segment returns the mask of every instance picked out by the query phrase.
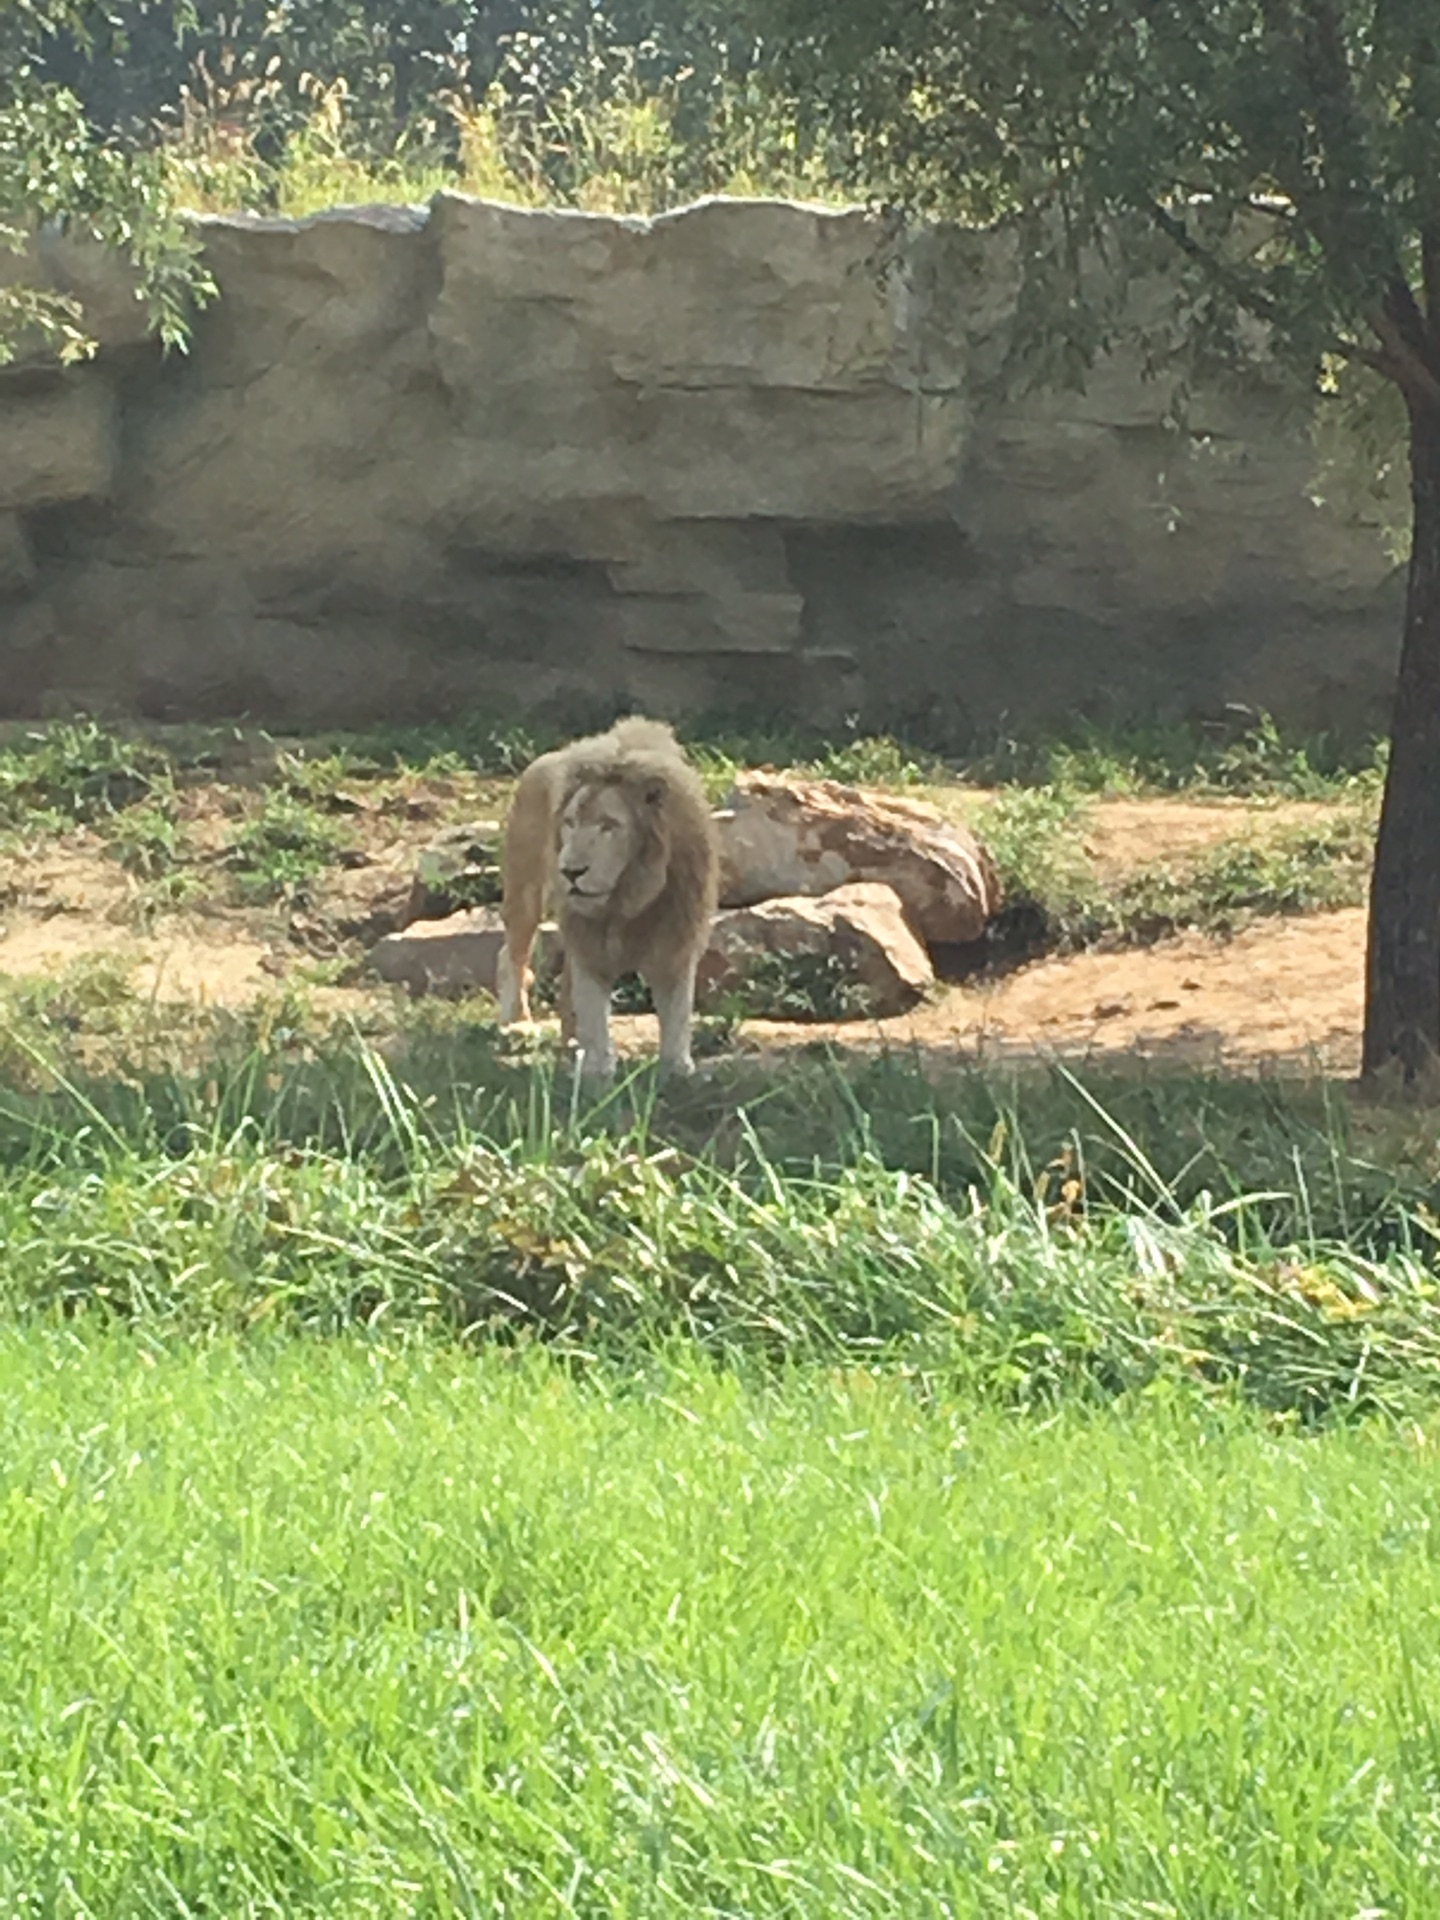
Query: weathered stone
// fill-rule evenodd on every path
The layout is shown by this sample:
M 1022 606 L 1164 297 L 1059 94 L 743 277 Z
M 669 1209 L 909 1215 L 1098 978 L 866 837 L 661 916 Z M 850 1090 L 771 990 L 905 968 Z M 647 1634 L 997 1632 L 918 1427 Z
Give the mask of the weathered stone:
M 9 597 L 23 592 L 32 585 L 35 573 L 33 556 L 24 524 L 16 513 L 0 512 L 0 597 Z
M 1213 713 L 1241 701 L 1307 727 L 1384 725 L 1398 637 L 1400 578 L 1373 526 L 1312 502 L 1315 448 L 1263 375 L 1193 394 L 1187 433 L 1164 428 L 1169 391 L 1122 354 L 1100 363 L 1086 392 L 1003 398 L 995 378 L 1013 346 L 1018 257 L 1014 235 L 938 229 L 893 236 L 863 213 L 772 202 L 708 201 L 655 220 L 522 210 L 442 195 L 430 207 L 350 208 L 303 220 L 205 219 L 198 226 L 222 299 L 199 314 L 189 355 L 112 364 L 144 324 L 129 271 L 47 232 L 35 245 L 49 285 L 80 297 L 102 342 L 100 360 L 38 390 L 33 367 L 0 381 L 0 507 L 107 501 L 35 526 L 36 578 L 0 628 L 0 711 L 24 715 L 72 696 L 161 718 L 248 716 L 263 725 L 301 728 L 435 717 L 469 706 L 593 717 L 624 702 L 679 716 L 706 707 L 893 726 L 925 718 L 957 735 L 1091 714 Z M 111 381 L 124 383 L 122 455 L 111 473 Z
M 742 989 L 759 955 L 837 961 L 863 995 L 867 1014 L 882 1018 L 910 1010 L 933 986 L 934 976 L 927 953 L 909 924 L 903 904 L 893 888 L 875 882 L 842 886 L 822 896 L 774 899 L 717 914 L 708 947 L 700 963 L 697 982 L 699 1003 L 710 1004 Z
M 371 951 L 370 965 L 383 981 L 405 986 L 413 996 L 459 997 L 472 992 L 495 992 L 498 959 L 505 939 L 498 913 L 489 907 L 457 912 L 441 920 L 420 920 L 382 938 Z M 559 970 L 561 951 L 557 930 L 548 923 L 542 926 L 533 961 L 538 977 L 553 977 Z
M 403 924 L 443 918 L 461 909 L 494 906 L 501 899 L 500 825 L 492 821 L 475 821 L 448 828 L 436 835 L 420 853 Z
M 115 402 L 105 378 L 77 374 L 38 390 L 8 389 L 0 384 L 0 510 L 35 508 L 106 495 L 110 489 L 115 463 Z
M 865 791 L 830 781 L 799 781 L 762 773 L 742 774 L 717 815 L 721 854 L 720 900 L 724 907 L 739 907 L 785 895 L 819 896 L 854 881 L 878 881 L 895 889 L 915 930 L 931 945 L 963 945 L 979 939 L 1001 900 L 995 865 L 975 835 L 925 803 L 892 794 Z
M 72 323 L 101 350 L 134 345 L 149 338 L 148 313 L 139 292 L 139 274 L 122 256 L 94 241 L 47 225 L 34 231 L 19 252 L 0 246 L 0 290 L 22 286 L 44 294 L 57 295 L 73 304 Z M 51 358 L 51 350 L 40 331 L 23 332 L 9 343 L 18 364 Z

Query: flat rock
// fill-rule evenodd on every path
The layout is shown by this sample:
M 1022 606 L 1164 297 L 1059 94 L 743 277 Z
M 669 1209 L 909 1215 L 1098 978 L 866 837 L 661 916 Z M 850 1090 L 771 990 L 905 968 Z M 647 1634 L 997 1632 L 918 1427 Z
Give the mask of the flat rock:
M 924 802 L 822 780 L 800 781 L 765 773 L 744 773 L 738 779 L 717 815 L 721 852 L 720 899 L 724 907 L 740 907 L 787 896 L 822 896 L 855 882 L 877 882 L 895 889 L 916 932 L 930 945 L 964 945 L 979 939 L 1002 899 L 994 862 L 974 834 Z
M 383 981 L 405 986 L 412 996 L 460 997 L 471 992 L 495 992 L 498 961 L 505 938 L 499 914 L 493 907 L 457 911 L 442 920 L 420 920 L 382 938 L 370 952 L 370 965 Z M 557 928 L 547 923 L 541 927 L 535 958 L 536 971 L 541 977 L 558 972 L 561 954 Z
M 822 896 L 773 899 L 718 913 L 698 972 L 697 999 L 710 1005 L 728 994 L 741 993 L 762 955 L 797 961 L 838 961 L 846 978 L 854 983 L 866 1017 L 885 1017 L 910 1010 L 931 988 L 935 980 L 929 957 L 911 927 L 899 895 L 892 887 L 872 881 L 841 886 Z M 815 1017 L 830 1017 L 818 1008 Z
M 446 918 L 459 910 L 497 905 L 501 897 L 502 877 L 499 844 L 502 830 L 497 822 L 486 820 L 462 823 L 445 829 L 433 838 L 420 853 L 403 924 Z

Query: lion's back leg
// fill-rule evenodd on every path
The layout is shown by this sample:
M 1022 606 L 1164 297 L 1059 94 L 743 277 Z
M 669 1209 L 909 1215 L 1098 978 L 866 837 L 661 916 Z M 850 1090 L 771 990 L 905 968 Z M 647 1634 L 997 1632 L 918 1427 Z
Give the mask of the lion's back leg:
M 502 920 L 506 936 L 497 963 L 498 1014 L 502 1025 L 531 1019 L 532 953 L 550 889 L 554 756 L 543 756 L 528 767 L 517 784 L 506 825 L 503 859 Z

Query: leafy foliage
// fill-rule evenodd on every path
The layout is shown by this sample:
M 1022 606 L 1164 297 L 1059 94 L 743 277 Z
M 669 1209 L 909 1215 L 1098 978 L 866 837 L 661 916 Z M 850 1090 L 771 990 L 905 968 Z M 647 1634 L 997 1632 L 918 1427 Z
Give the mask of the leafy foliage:
M 1163 263 L 1182 272 L 1185 290 L 1146 326 L 1151 344 L 1251 358 L 1256 320 L 1263 323 L 1269 348 L 1308 376 L 1332 358 L 1374 366 L 1411 391 L 1436 386 L 1424 363 L 1425 302 L 1440 288 L 1440 45 L 1429 0 L 1223 0 L 1204 8 L 1132 0 L 940 0 L 923 8 L 877 9 L 857 1 L 767 0 L 757 9 L 781 28 L 795 80 L 865 135 L 893 193 L 909 205 L 1021 223 L 1035 346 L 1045 346 L 1055 371 L 1076 374 L 1115 336 L 1133 281 Z
M 162 748 L 140 739 L 125 739 L 88 720 L 38 729 L 0 755 L 0 828 L 29 831 L 46 825 L 88 823 L 103 820 L 136 802 L 167 794 L 173 782 L 172 761 Z
M 1310 1418 L 1376 1405 L 1398 1412 L 1440 1393 L 1440 1315 L 1434 1275 L 1434 1144 L 1426 1171 L 1389 1175 L 1348 1139 L 1345 1112 L 1326 1110 L 1318 1128 L 1276 1091 L 1185 1083 L 1112 1086 L 1110 1103 L 1062 1075 L 1024 1090 L 1024 1109 L 978 1078 L 936 1087 L 895 1060 L 850 1075 L 798 1068 L 783 1085 L 761 1064 L 658 1106 L 643 1077 L 593 1112 L 541 1065 L 519 1074 L 457 1055 L 452 1035 L 434 1099 L 363 1047 L 341 1041 L 308 1061 L 272 1018 L 249 1054 L 200 1062 L 177 1080 L 142 1064 L 119 1080 L 57 1070 L 50 1095 L 18 1092 L 24 1057 L 60 1059 L 70 1033 L 123 1020 L 123 981 L 99 966 L 15 1004 L 0 1121 L 0 1226 L 9 1254 L 0 1289 L 7 1312 L 120 1317 L 143 1332 L 207 1335 L 256 1325 L 331 1336 L 357 1323 L 510 1340 L 527 1333 L 581 1353 L 631 1358 L 682 1339 L 748 1364 L 889 1360 L 943 1375 L 999 1402 L 1034 1405 L 1187 1381 Z
M 86 41 L 92 10 L 77 0 L 12 0 L 0 21 L 0 268 L 0 365 L 22 350 L 50 352 L 67 361 L 84 357 L 93 346 L 83 305 L 74 295 L 52 288 L 26 264 L 11 268 L 5 254 L 24 258 L 38 230 L 58 228 L 113 247 L 135 268 L 137 295 L 145 302 L 151 324 L 168 346 L 184 346 L 189 303 L 214 291 L 199 262 L 197 242 L 178 217 L 160 154 L 99 134 L 75 93 L 46 76 L 43 59 L 58 35 L 67 33 L 77 45 Z
M 620 0 L 599 7 L 590 0 L 331 0 L 304 6 L 273 6 L 266 0 L 114 0 L 84 33 L 71 28 L 50 42 L 44 63 L 47 76 L 73 89 L 97 123 L 120 132 L 141 128 L 189 110 L 208 112 L 258 132 L 261 152 L 273 158 L 286 138 L 306 122 L 316 98 L 340 91 L 367 146 L 377 151 L 443 125 L 447 98 L 459 89 L 480 100 L 494 83 L 538 111 L 601 70 L 630 62 L 638 81 L 652 94 L 683 73 L 706 92 L 723 72 L 743 72 L 754 62 L 754 42 L 703 0 L 666 0 L 658 6 Z

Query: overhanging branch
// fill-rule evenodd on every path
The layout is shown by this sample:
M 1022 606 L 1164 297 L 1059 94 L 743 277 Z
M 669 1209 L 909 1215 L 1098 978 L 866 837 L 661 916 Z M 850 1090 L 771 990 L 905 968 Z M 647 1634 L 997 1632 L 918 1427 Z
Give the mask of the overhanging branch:
M 1152 202 L 1147 210 L 1154 224 L 1188 257 L 1194 260 L 1241 306 L 1255 317 L 1273 323 L 1278 319 L 1278 309 L 1271 299 L 1218 257 L 1212 250 L 1196 239 L 1183 222 L 1158 202 Z

